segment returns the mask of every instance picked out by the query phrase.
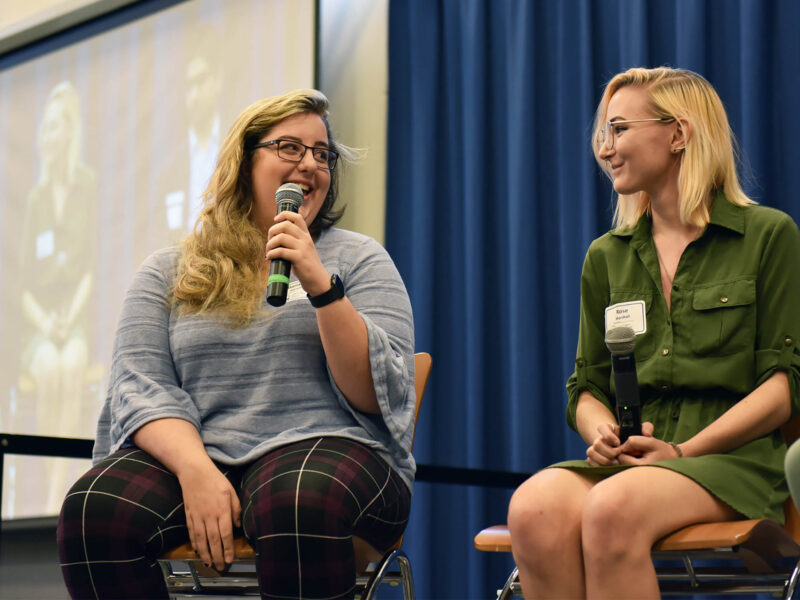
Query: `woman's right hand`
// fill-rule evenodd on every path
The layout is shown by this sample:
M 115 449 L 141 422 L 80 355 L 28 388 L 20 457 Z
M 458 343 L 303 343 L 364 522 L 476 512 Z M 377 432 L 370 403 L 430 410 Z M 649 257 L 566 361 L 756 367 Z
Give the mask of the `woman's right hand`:
M 212 564 L 222 572 L 227 564 L 232 563 L 234 558 L 233 525 L 241 526 L 241 506 L 234 488 L 208 455 L 199 432 L 195 425 L 184 419 L 168 417 L 147 422 L 132 435 L 135 445 L 157 459 L 178 478 L 183 498 L 190 541 L 198 556 L 208 565 Z
M 598 434 L 586 451 L 587 461 L 591 466 L 598 466 L 615 465 L 619 464 L 618 457 L 620 453 L 620 441 L 618 435 L 619 429 L 618 425 L 611 423 L 601 423 L 597 428 Z
M 189 537 L 194 550 L 205 564 L 212 565 L 221 572 L 234 561 L 233 526 L 241 526 L 241 506 L 237 495 L 232 485 L 213 463 L 208 464 L 182 470 L 179 479 L 183 495 Z

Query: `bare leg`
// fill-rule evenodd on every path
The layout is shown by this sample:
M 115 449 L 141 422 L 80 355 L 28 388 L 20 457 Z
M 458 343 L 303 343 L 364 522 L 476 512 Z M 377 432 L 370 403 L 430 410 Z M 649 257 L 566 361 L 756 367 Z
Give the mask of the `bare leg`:
M 516 490 L 509 504 L 508 525 L 512 540 L 512 552 L 519 571 L 520 579 L 525 597 L 537 600 L 551 598 L 582 598 L 586 597 L 581 540 L 581 523 L 585 500 L 595 484 L 594 480 L 564 469 L 553 468 L 544 470 L 531 477 Z
M 713 496 L 701 486 L 684 475 L 660 467 L 635 467 L 621 472 L 598 483 L 589 492 L 585 500 L 581 530 L 587 597 L 593 599 L 659 599 L 660 595 L 651 553 L 652 545 L 663 536 L 691 523 L 731 520 L 741 517 L 734 510 Z

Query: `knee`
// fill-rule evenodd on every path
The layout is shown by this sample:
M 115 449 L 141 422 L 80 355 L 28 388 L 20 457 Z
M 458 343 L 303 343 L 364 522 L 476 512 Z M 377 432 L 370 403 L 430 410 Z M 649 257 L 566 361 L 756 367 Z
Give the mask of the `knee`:
M 546 470 L 531 478 L 516 490 L 510 501 L 507 521 L 515 556 L 536 556 L 538 560 L 551 555 L 553 547 L 558 547 L 572 534 L 578 534 L 580 525 L 581 506 L 558 484 L 557 478 Z
M 87 527 L 94 531 L 118 531 L 125 525 L 125 521 L 120 519 L 108 500 L 109 496 L 98 494 L 90 494 L 89 490 L 98 477 L 93 468 L 72 486 L 63 501 L 57 527 L 57 540 L 63 562 L 69 562 L 68 556 L 82 556 L 86 550 L 84 546 L 89 545 L 94 536 L 86 535 Z
M 74 483 L 65 496 L 59 516 L 58 531 L 59 539 L 80 538 L 84 544 L 93 539 L 103 539 L 112 532 L 115 538 L 134 541 L 139 540 L 144 542 L 149 528 L 148 516 L 164 510 L 160 507 L 147 507 L 142 488 L 138 488 L 128 493 L 120 488 L 121 481 L 113 476 L 108 476 L 103 472 L 109 468 L 107 462 L 94 466 Z M 178 504 L 180 496 L 176 496 L 175 503 Z
M 298 486 L 296 480 L 291 487 L 291 494 L 268 485 L 260 488 L 250 495 L 243 509 L 246 513 L 242 516 L 249 534 L 264 535 L 268 532 L 293 531 L 297 528 L 304 532 L 328 535 L 349 535 L 354 521 L 360 512 L 358 507 L 351 499 L 347 489 L 339 489 L 340 485 L 326 477 L 316 476 L 306 472 L 302 477 Z
M 60 540 L 64 536 L 70 536 L 80 529 L 80 523 L 82 519 L 82 503 L 70 489 L 64 500 L 59 514 L 58 527 L 58 536 Z
M 640 534 L 642 530 L 642 520 L 647 515 L 641 513 L 636 502 L 631 501 L 631 491 L 614 486 L 604 485 L 600 483 L 591 490 L 587 497 L 582 517 L 581 528 L 582 547 L 585 560 L 596 562 L 623 560 L 627 556 L 641 550 L 640 546 L 646 543 Z
M 119 519 L 120 505 L 120 499 L 111 494 L 97 493 L 92 490 L 102 489 L 102 481 L 98 482 L 98 474 L 93 467 L 89 472 L 77 480 L 67 493 L 63 501 L 59 519 L 59 535 L 71 536 L 80 534 L 89 522 L 97 528 L 113 527 L 116 531 L 125 526 L 126 520 Z

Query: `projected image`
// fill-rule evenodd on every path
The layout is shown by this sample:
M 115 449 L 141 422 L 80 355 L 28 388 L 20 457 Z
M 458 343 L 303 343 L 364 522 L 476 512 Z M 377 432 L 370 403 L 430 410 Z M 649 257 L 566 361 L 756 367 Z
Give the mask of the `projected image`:
M 179 242 L 194 226 L 222 139 L 241 108 L 260 98 L 314 85 L 314 1 L 192 0 L 36 58 L 0 70 L 0 270 L 4 284 L 0 290 L 0 353 L 9 359 L 0 361 L 0 431 L 9 433 L 93 438 L 99 409 L 102 404 L 119 309 L 134 271 L 151 251 Z M 89 467 L 86 461 L 8 455 L 3 474 L 2 518 L 55 515 L 70 484 Z
M 78 435 L 80 396 L 89 355 L 89 302 L 92 292 L 96 236 L 96 185 L 94 172 L 81 160 L 81 126 L 78 94 L 71 82 L 62 82 L 49 94 L 38 135 L 41 170 L 39 181 L 27 197 L 21 251 L 22 273 L 36 273 L 35 277 L 26 278 L 21 295 L 21 303 L 26 329 L 22 345 L 20 390 L 35 393 L 37 432 L 44 435 Z

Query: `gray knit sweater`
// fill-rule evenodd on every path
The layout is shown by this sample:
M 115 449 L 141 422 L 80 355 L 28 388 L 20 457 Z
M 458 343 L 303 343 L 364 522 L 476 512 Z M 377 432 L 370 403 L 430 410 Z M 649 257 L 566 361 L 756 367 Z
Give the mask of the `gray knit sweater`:
M 410 453 L 415 409 L 412 312 L 405 287 L 387 252 L 370 237 L 335 228 L 322 231 L 315 246 L 328 272 L 340 274 L 348 297 L 367 325 L 371 370 L 381 414 L 372 416 L 353 409 L 338 389 L 328 369 L 313 308 L 293 275 L 288 302 L 278 309 L 263 303 L 269 317 L 255 321 L 244 329 L 232 329 L 209 317 L 178 315 L 169 298 L 180 256 L 180 248 L 168 248 L 154 253 L 140 267 L 125 298 L 117 332 L 107 396 L 99 418 L 94 453 L 95 462 L 122 447 L 137 429 L 152 420 L 171 417 L 184 419 L 198 427 L 210 458 L 223 464 L 238 465 L 246 463 L 281 445 L 319 436 L 334 436 L 352 438 L 376 450 L 411 486 L 416 466 Z

